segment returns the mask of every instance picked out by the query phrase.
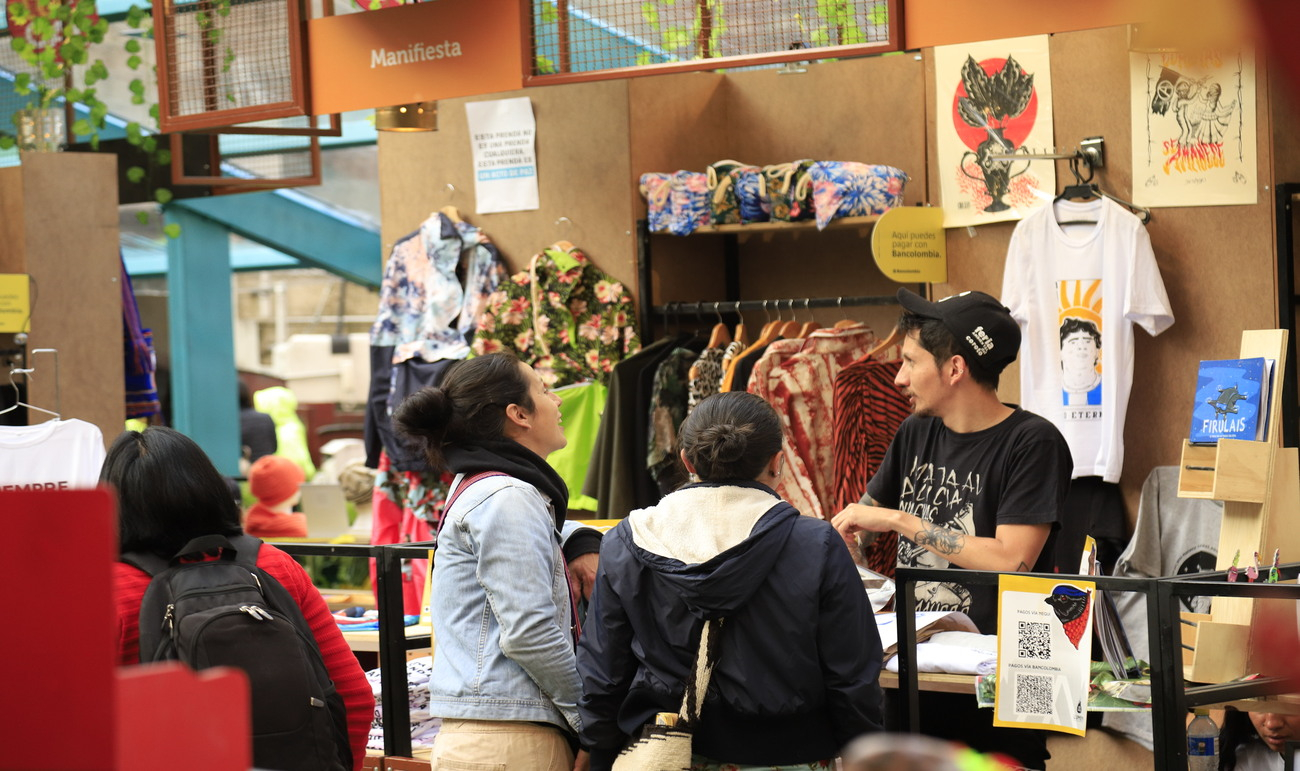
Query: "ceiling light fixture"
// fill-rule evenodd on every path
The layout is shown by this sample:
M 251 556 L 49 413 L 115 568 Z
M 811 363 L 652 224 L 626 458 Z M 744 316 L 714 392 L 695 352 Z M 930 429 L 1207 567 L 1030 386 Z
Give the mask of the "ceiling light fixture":
M 384 107 L 375 108 L 375 128 L 381 131 L 437 131 L 437 109 L 436 100 Z

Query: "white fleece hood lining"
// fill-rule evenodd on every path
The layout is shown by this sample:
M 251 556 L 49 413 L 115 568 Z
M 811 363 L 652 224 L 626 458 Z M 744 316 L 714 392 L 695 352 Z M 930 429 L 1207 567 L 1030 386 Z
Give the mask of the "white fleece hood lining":
M 663 498 L 657 506 L 631 512 L 628 519 L 634 542 L 641 548 L 660 556 L 676 559 L 688 565 L 704 563 L 748 538 L 758 520 L 781 501 L 768 491 L 747 487 L 722 485 L 692 487 L 676 491 Z

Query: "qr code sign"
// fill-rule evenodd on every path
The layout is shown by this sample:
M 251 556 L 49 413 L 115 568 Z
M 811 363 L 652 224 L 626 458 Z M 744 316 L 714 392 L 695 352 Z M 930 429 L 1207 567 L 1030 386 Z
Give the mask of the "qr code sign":
M 1019 621 L 1018 626 L 1018 654 L 1020 658 L 1039 659 L 1046 660 L 1051 658 L 1050 625 L 1046 623 Z
M 1015 712 L 1023 714 L 1047 715 L 1052 713 L 1052 684 L 1053 678 L 1049 676 L 1025 674 L 1016 674 L 1015 679 Z

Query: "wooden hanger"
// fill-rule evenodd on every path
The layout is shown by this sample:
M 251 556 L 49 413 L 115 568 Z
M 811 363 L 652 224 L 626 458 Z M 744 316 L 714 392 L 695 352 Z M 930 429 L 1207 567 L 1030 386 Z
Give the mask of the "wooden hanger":
M 456 206 L 452 205 L 448 205 L 441 208 L 439 212 L 455 223 L 460 223 L 464 221 L 461 216 Z
M 821 328 L 820 323 L 814 320 L 803 323 L 798 336 L 801 338 L 807 338 L 812 332 Z
M 719 322 L 713 326 L 710 338 L 706 347 L 708 349 L 723 348 L 731 342 L 731 338 L 730 331 L 724 323 Z
M 734 385 L 735 368 L 734 364 L 744 357 L 770 344 L 776 340 L 778 335 L 778 327 L 785 323 L 778 319 L 767 322 L 761 330 L 758 338 L 733 358 L 732 365 L 725 373 L 721 391 L 731 391 Z M 766 301 L 764 301 L 764 311 L 766 312 Z
M 748 346 L 749 342 L 747 335 L 747 331 L 744 322 L 738 322 L 733 335 L 733 340 L 741 344 L 742 347 Z
M 551 245 L 551 249 L 566 252 L 574 250 L 576 248 L 569 240 L 560 240 Z
M 833 329 L 838 330 L 843 330 L 861 325 L 858 321 L 846 317 L 834 323 Z M 843 305 L 843 296 L 839 296 L 836 307 L 842 311 Z
M 899 327 L 895 326 L 890 335 L 881 343 L 874 348 L 867 354 L 867 358 L 875 359 L 892 347 L 900 344 L 904 337 Z

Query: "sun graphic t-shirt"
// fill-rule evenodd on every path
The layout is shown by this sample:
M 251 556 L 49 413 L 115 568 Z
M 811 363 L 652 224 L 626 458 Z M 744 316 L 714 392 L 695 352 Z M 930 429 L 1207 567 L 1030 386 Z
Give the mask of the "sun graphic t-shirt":
M 1147 232 L 1137 217 L 1108 198 L 1085 202 L 1063 200 L 1032 213 L 1017 225 L 1010 241 L 1001 298 L 1023 329 L 1020 357 L 1021 405 L 1055 423 L 1067 440 L 1075 463 L 1073 477 L 1094 476 L 1118 483 L 1123 465 L 1123 430 L 1134 370 L 1134 324 L 1156 336 L 1173 324 L 1174 318 Z M 1096 224 L 1061 225 L 1057 222 L 1090 221 Z

